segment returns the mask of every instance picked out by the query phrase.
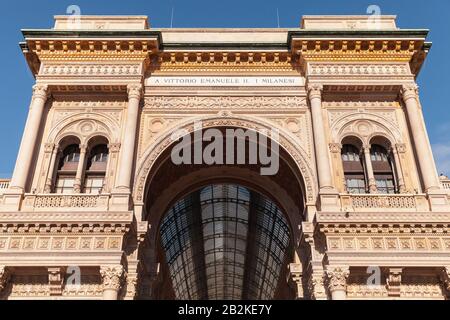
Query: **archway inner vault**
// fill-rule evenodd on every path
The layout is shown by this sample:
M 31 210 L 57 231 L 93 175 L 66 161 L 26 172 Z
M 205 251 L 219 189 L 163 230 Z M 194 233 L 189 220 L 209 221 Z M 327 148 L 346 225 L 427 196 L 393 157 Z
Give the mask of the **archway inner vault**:
M 189 194 L 174 204 L 163 218 L 160 228 L 161 245 L 164 251 L 170 279 L 174 290 L 175 298 L 193 300 L 201 299 L 224 300 L 268 300 L 274 298 L 286 263 L 291 237 L 291 233 L 286 218 L 277 205 L 265 196 L 240 185 L 230 184 L 215 184 L 204 187 Z

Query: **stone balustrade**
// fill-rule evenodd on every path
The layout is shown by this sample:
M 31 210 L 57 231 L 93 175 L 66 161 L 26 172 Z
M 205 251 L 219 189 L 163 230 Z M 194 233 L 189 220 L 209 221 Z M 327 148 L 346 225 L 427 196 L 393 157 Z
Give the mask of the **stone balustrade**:
M 88 210 L 92 211 L 103 210 L 108 210 L 108 204 L 110 195 L 106 194 L 99 195 L 79 194 L 66 194 L 62 195 L 58 194 L 41 194 L 39 195 L 26 195 L 24 201 L 23 210 L 28 211 L 44 211 L 56 209 L 61 210 L 81 211 Z
M 345 211 L 368 211 L 390 210 L 413 211 L 418 211 L 423 210 L 428 211 L 426 196 L 424 195 L 411 195 L 397 194 L 393 195 L 373 194 L 354 194 L 356 195 L 343 194 L 341 197 L 342 206 Z
M 450 192 L 450 179 L 443 179 L 445 180 L 441 180 L 442 187 L 449 192 Z

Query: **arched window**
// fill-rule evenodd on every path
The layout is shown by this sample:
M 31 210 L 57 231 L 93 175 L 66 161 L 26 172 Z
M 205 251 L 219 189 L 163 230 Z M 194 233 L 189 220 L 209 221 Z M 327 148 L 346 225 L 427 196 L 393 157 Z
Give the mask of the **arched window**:
M 373 170 L 374 175 L 376 182 L 378 193 L 385 194 L 392 194 L 396 193 L 395 179 L 392 164 L 392 160 L 389 153 L 386 148 L 380 145 L 375 144 L 371 146 L 371 159 Z
M 363 165 L 359 150 L 353 145 L 345 144 L 342 149 L 342 153 L 341 153 L 344 171 L 346 185 L 348 193 L 359 194 L 366 193 L 367 189 Z
M 73 193 L 73 191 L 78 164 L 80 160 L 80 149 L 78 145 L 73 144 L 66 147 L 63 151 L 60 158 L 58 168 L 57 178 L 55 188 L 55 192 L 63 194 Z
M 93 147 L 91 151 L 88 158 L 87 168 L 85 176 L 85 181 L 84 192 L 90 194 L 97 194 L 101 193 L 104 185 L 107 167 L 109 152 L 107 145 L 103 144 Z

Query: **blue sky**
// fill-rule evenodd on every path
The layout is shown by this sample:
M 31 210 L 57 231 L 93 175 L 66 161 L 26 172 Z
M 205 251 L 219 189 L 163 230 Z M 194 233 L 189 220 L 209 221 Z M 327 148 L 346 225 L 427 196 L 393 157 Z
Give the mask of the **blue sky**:
M 173 27 L 277 27 L 277 6 L 279 9 L 280 27 L 295 27 L 299 26 L 301 16 L 308 14 L 365 14 L 369 5 L 379 5 L 382 14 L 398 14 L 398 25 L 402 28 L 424 28 L 432 30 L 429 38 L 434 44 L 418 80 L 421 90 L 421 97 L 429 133 L 439 171 L 450 174 L 450 112 L 447 111 L 450 85 L 450 59 L 447 55 L 450 51 L 450 1 L 444 0 L 419 1 L 415 0 L 295 0 L 262 1 L 258 0 L 229 0 L 223 1 L 187 0 L 129 0 L 125 1 L 113 0 L 57 0 L 41 0 L 29 1 L 17 0 L 3 3 L 3 14 L 0 20 L 0 30 L 3 45 L 0 54 L 1 73 L 0 82 L 0 107 L 2 111 L 0 119 L 0 146 L 3 151 L 0 157 L 0 177 L 11 177 L 25 122 L 31 95 L 31 88 L 34 81 L 17 44 L 23 39 L 19 29 L 26 28 L 51 28 L 53 24 L 52 16 L 56 14 L 65 14 L 67 7 L 74 4 L 80 6 L 82 14 L 119 14 L 148 15 L 152 27 L 169 27 L 172 7 L 174 11 Z

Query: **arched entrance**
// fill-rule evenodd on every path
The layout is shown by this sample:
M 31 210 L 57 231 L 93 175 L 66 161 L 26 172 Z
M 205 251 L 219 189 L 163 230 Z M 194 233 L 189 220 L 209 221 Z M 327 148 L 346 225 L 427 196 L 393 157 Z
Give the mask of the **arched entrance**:
M 275 175 L 265 176 L 260 174 L 261 165 L 244 164 L 236 165 L 174 164 L 171 158 L 173 143 L 166 146 L 149 168 L 142 200 L 142 218 L 150 224 L 145 241 L 139 248 L 139 259 L 147 274 L 140 278 L 153 279 L 150 297 L 156 299 L 295 299 L 295 292 L 286 279 L 289 263 L 299 263 L 300 226 L 305 217 L 307 193 L 303 176 L 297 162 L 282 144 L 278 151 L 279 169 Z M 208 207 L 220 207 L 221 216 L 207 218 Z M 241 214 L 247 215 L 245 220 L 233 215 L 232 207 L 239 207 Z M 191 132 L 193 144 L 195 142 L 195 132 Z M 212 222 L 214 233 L 209 233 Z M 228 127 L 216 127 L 222 131 Z

